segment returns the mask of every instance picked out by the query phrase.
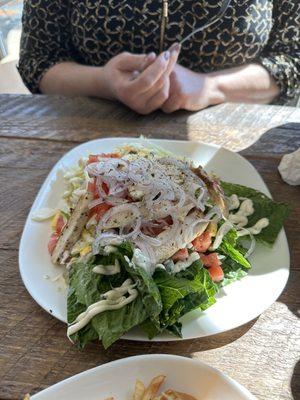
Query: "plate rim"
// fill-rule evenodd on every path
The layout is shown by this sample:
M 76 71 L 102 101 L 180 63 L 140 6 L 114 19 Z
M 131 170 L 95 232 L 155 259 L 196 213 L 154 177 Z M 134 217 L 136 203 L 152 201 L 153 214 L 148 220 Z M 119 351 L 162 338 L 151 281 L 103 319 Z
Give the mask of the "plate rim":
M 89 375 L 94 374 L 100 371 L 120 365 L 129 363 L 129 364 L 137 362 L 140 360 L 147 361 L 156 360 L 168 360 L 179 363 L 184 362 L 191 364 L 200 369 L 205 369 L 208 371 L 213 373 L 230 385 L 237 389 L 243 395 L 247 396 L 248 400 L 257 400 L 257 398 L 244 386 L 219 369 L 208 364 L 199 359 L 195 359 L 188 357 L 179 355 L 158 353 L 160 354 L 142 354 L 134 356 L 131 356 L 107 362 L 74 375 L 62 380 L 31 396 L 32 400 L 38 400 L 38 396 L 41 394 L 46 394 L 67 383 L 71 383 L 76 380 Z

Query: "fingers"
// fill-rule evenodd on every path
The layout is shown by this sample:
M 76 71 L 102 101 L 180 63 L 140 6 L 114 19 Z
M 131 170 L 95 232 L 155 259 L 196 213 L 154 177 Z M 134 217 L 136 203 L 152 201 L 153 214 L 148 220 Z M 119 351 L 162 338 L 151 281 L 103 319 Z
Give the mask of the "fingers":
M 151 65 L 156 58 L 156 54 L 153 52 L 152 52 L 147 55 L 146 56 L 139 70 L 135 70 L 132 72 L 132 76 L 130 80 L 135 80 L 140 74 L 143 71 L 150 65 Z
M 167 100 L 169 96 L 169 92 L 170 86 L 169 79 L 167 78 L 161 88 L 147 101 L 146 106 L 147 111 L 150 113 L 157 109 L 162 107 L 163 105 Z
M 172 45 L 169 50 L 170 52 L 170 58 L 168 67 L 166 72 L 169 74 L 171 73 L 178 59 L 179 53 L 180 53 L 181 45 L 178 43 L 176 43 Z
M 117 68 L 124 71 L 133 71 L 135 70 L 140 71 L 145 63 L 147 63 L 147 55 L 143 54 L 132 54 L 128 52 L 124 52 L 116 56 L 116 64 Z
M 158 56 L 154 62 L 150 65 L 140 74 L 138 78 L 133 81 L 132 86 L 133 90 L 139 93 L 143 93 L 148 91 L 152 87 L 156 84 L 156 83 L 162 76 L 167 69 L 170 57 L 170 52 L 166 51 Z

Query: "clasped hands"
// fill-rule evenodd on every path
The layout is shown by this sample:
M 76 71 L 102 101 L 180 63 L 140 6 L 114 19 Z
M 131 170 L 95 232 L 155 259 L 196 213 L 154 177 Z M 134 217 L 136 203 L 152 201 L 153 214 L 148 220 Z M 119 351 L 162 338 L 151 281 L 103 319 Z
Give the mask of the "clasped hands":
M 180 52 L 180 44 L 174 44 L 166 51 L 157 56 L 155 53 L 137 55 L 125 52 L 113 57 L 103 68 L 106 97 L 120 101 L 135 111 L 141 114 L 148 114 L 158 109 L 162 109 L 164 112 L 169 113 L 181 109 L 192 111 L 203 109 L 211 104 L 211 96 L 213 84 L 213 80 L 209 74 L 203 74 L 194 72 L 176 63 Z

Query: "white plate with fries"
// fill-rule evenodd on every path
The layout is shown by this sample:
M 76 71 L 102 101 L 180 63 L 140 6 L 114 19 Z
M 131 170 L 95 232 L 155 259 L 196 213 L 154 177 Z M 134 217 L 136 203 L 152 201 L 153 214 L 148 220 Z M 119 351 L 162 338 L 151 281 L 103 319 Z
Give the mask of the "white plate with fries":
M 84 399 L 93 400 L 150 400 L 154 399 L 159 400 L 255 400 L 254 396 L 246 389 L 236 382 L 219 371 L 199 361 L 172 355 L 142 355 L 123 359 L 100 366 L 84 372 L 59 383 L 31 397 L 32 400 L 80 400 Z

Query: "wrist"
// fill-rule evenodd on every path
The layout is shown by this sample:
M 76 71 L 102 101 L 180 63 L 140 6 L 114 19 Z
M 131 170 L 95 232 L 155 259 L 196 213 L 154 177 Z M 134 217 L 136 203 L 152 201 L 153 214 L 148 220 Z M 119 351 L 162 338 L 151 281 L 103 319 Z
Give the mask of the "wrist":
M 95 68 L 93 74 L 93 82 L 94 92 L 93 96 L 102 98 L 110 100 L 114 99 L 114 97 L 111 88 L 110 81 L 107 76 L 106 72 L 105 67 L 93 67 Z
M 210 73 L 206 73 L 206 83 L 209 99 L 209 100 L 210 105 L 215 105 L 223 103 L 227 101 L 226 93 L 223 86 L 222 80 L 218 74 L 214 72 Z

